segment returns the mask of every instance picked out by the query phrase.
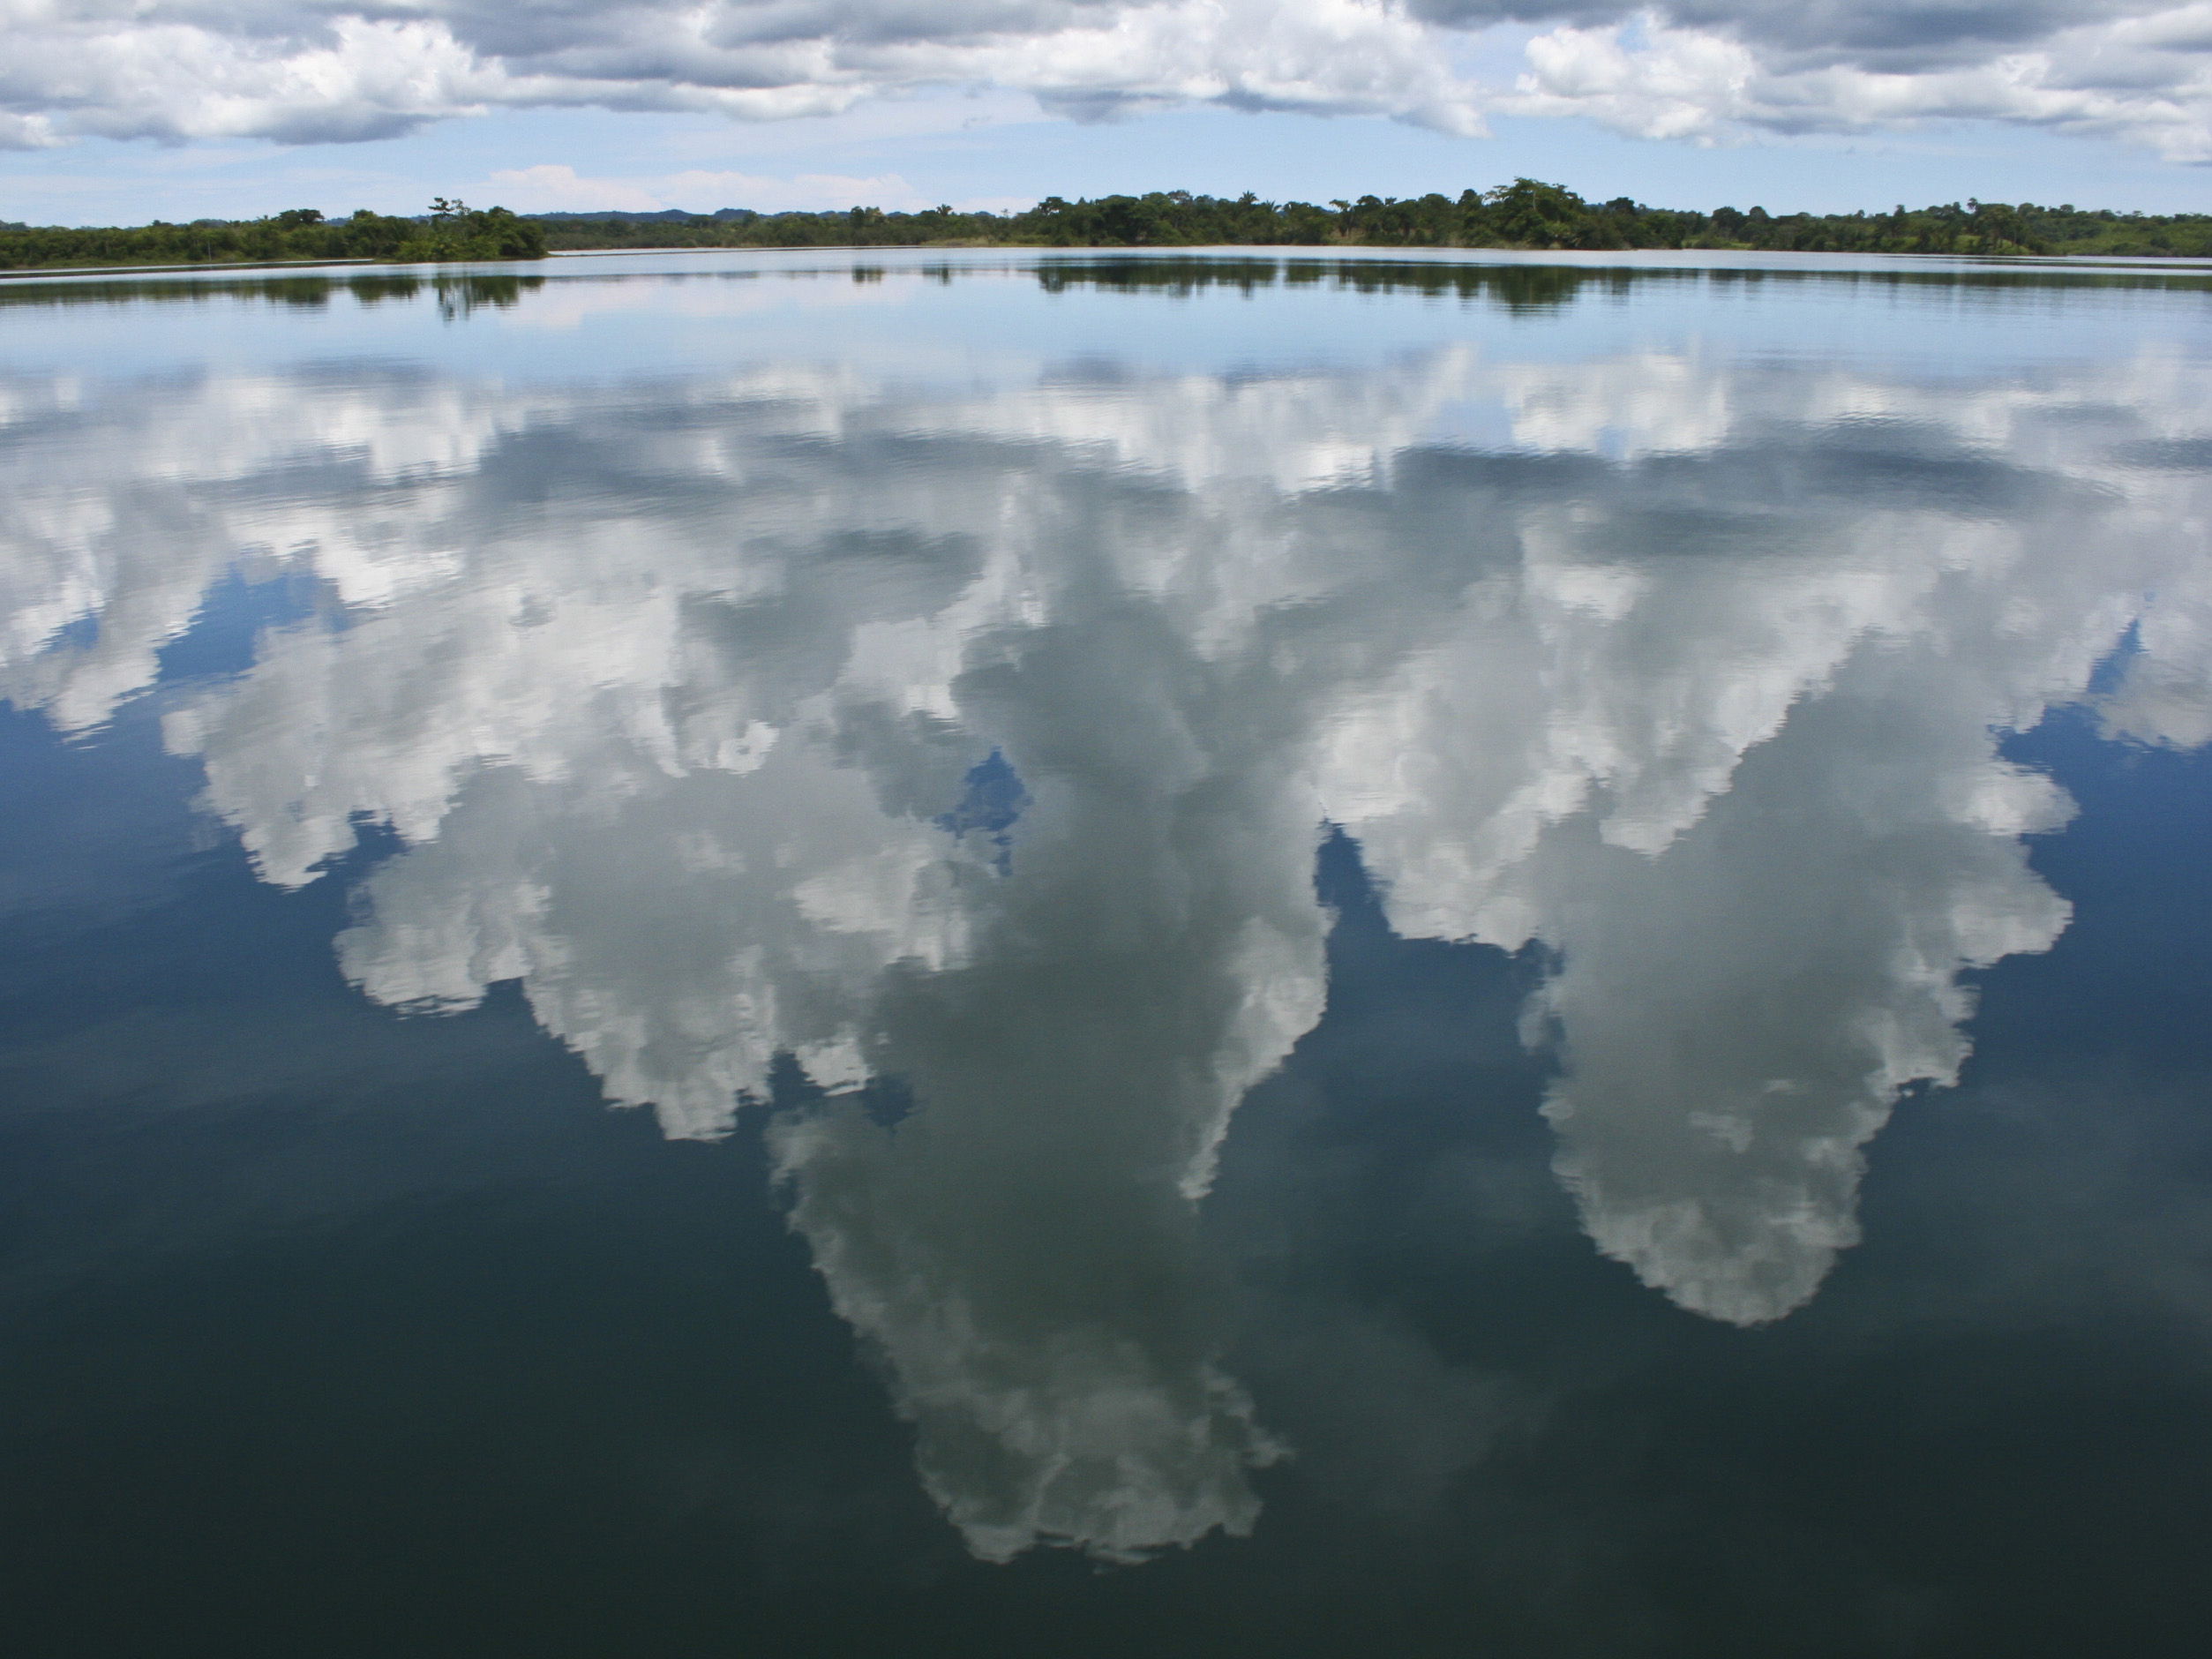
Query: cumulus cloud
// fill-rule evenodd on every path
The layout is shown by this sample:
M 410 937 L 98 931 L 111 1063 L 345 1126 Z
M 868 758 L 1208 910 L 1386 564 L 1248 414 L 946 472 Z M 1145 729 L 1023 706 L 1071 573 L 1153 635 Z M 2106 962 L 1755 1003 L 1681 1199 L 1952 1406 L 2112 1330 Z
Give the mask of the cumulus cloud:
M 1712 141 L 1746 134 L 1865 131 L 1933 119 L 1983 119 L 2120 137 L 2181 161 L 2212 161 L 2212 5 L 2141 0 L 2048 0 L 2021 5 L 1691 0 L 1668 7 L 1571 0 L 724 0 L 515 7 L 446 0 L 394 7 L 351 0 L 156 0 L 126 8 L 96 0 L 17 0 L 6 8 L 11 63 L 0 71 L 0 146 L 36 146 L 86 134 L 179 141 L 252 136 L 289 144 L 374 139 L 499 107 L 590 105 L 616 109 L 706 110 L 752 121 L 836 115 L 861 101 L 932 89 L 989 87 L 1030 96 L 1048 111 L 1088 120 L 1173 103 L 1386 116 L 1459 135 L 1481 135 L 1487 110 L 1588 116 L 1643 137 Z M 1481 86 L 1453 67 L 1458 48 L 1486 29 L 1528 30 L 1526 71 L 1513 86 Z
M 1031 94 L 1052 109 L 1089 119 L 1159 103 L 1211 101 L 1236 107 L 1392 116 L 1458 132 L 1481 130 L 1471 92 L 1449 71 L 1426 27 L 1383 0 L 1299 0 L 1299 4 L 1011 0 L 1003 4 L 881 5 L 864 0 L 796 4 L 512 8 L 442 0 L 395 11 L 377 6 L 164 4 L 135 7 L 19 0 L 10 21 L 11 67 L 0 72 L 0 109 L 60 133 L 184 139 L 251 135 L 291 143 L 372 139 L 498 106 L 595 105 L 619 109 L 698 109 L 759 121 L 836 114 L 866 98 L 927 87 L 1000 86 Z
M 1530 67 L 1499 106 L 1524 115 L 1584 114 L 1635 136 L 1706 141 L 1754 130 L 1783 134 L 1866 131 L 1936 119 L 1989 120 L 2118 138 L 2148 146 L 2180 162 L 2212 161 L 2212 8 L 2201 4 L 2126 15 L 2103 8 L 1920 8 L 1862 14 L 1816 8 L 1744 19 L 1685 8 L 1673 19 L 1656 11 L 1616 22 L 1560 25 L 1532 39 L 1526 51 Z
M 842 279 L 679 289 L 749 324 L 711 370 L 617 379 L 413 367 L 221 369 L 162 380 L 19 373 L 4 385 L 0 691 L 81 730 L 144 686 L 225 572 L 311 578 L 324 613 L 266 631 L 245 672 L 176 692 L 165 731 L 269 882 L 303 884 L 373 820 L 404 844 L 361 885 L 340 963 L 379 1002 L 427 1011 L 466 1007 L 508 980 L 623 1104 L 653 1107 L 671 1135 L 716 1135 L 790 1055 L 829 1100 L 786 1110 L 772 1137 L 801 1230 L 840 1312 L 881 1356 L 930 1490 L 983 1558 L 1056 1541 L 1121 1559 L 1254 1522 L 1250 1472 L 1280 1453 L 1235 1378 L 1194 1218 L 1239 1100 L 1319 1018 L 1326 988 L 1312 852 L 1324 817 L 1358 838 L 1401 933 L 1550 948 L 1557 964 L 1527 1023 L 1557 1053 L 1557 1164 L 1595 1243 L 1686 1308 L 1750 1324 L 1801 1305 L 1853 1236 L 1860 1152 L 1908 1083 L 1952 1077 L 1967 1052 L 1968 968 L 2051 943 L 2067 917 L 2021 850 L 2067 807 L 2047 781 L 2006 764 L 1993 734 L 2083 695 L 2116 640 L 2136 642 L 2106 718 L 2141 741 L 2201 742 L 2208 609 L 2188 526 L 2204 522 L 2212 396 L 2196 363 L 2153 349 L 1923 377 L 1908 354 L 1811 366 L 1755 351 L 1486 352 L 1463 342 L 1341 366 L 1106 372 L 980 346 L 940 379 L 898 364 L 805 297 L 859 291 Z M 556 310 L 581 292 L 668 320 L 669 284 L 574 280 L 524 298 Z M 935 288 L 894 269 L 869 303 L 925 306 Z M 1442 440 L 1471 423 L 1504 439 L 1479 452 Z M 955 312 L 995 340 L 1007 304 Z

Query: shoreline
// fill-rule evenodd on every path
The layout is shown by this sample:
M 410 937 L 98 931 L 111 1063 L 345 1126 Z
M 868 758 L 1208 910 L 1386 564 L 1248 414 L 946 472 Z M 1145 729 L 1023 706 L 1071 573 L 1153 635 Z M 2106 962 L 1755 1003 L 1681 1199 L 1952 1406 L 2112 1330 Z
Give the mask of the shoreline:
M 1700 255 L 1751 256 L 1789 263 L 1856 259 L 1953 262 L 1998 269 L 2118 269 L 2212 273 L 2212 259 L 2198 254 L 1962 254 L 1938 252 L 1847 253 L 1826 251 L 1743 248 L 1623 249 L 1602 250 L 1498 246 L 1406 246 L 1383 244 L 1211 244 L 1181 245 L 1070 244 L 964 239 L 927 243 L 695 245 L 557 249 L 528 259 L 382 260 L 372 259 L 190 261 L 128 265 L 49 265 L 0 268 L 0 281 L 221 273 L 377 269 L 433 274 L 485 266 L 536 266 L 552 259 L 686 255 L 840 253 L 892 255 L 993 251 L 1075 256 L 1107 256 L 1147 259 L 1223 256 L 1317 259 L 1382 257 L 1429 261 L 1451 255 L 1556 255 L 1568 267 L 1656 255 L 1687 263 Z

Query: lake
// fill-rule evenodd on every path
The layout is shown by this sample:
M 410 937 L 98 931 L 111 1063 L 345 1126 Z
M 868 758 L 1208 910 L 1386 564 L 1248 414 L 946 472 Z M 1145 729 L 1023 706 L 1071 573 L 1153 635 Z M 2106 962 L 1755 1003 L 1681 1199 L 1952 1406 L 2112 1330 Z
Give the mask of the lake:
M 2166 267 L 1743 257 L 988 251 L 576 257 L 531 266 L 24 279 L 0 285 L 0 1580 L 16 1655 L 1028 1655 L 1671 1659 L 2195 1653 L 2212 1610 L 2212 273 Z

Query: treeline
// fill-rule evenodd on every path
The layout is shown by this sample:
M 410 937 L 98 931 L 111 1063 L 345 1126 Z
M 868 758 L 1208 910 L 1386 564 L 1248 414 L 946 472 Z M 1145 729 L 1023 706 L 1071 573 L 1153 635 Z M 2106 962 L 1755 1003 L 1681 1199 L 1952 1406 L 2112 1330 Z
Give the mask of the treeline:
M 365 209 L 333 221 L 316 209 L 296 209 L 258 220 L 238 221 L 204 220 L 179 225 L 158 221 L 144 227 L 82 229 L 0 224 L 0 269 L 216 264 L 268 264 L 289 261 L 367 260 L 400 262 L 544 258 L 548 249 L 542 227 L 500 206 L 480 210 L 439 198 L 424 218 L 379 215 Z
M 1009 244 L 1081 247 L 1309 245 L 1590 250 L 1695 249 L 1854 253 L 2212 255 L 2212 215 L 2153 215 L 1979 201 L 1850 214 L 1771 214 L 1762 207 L 1702 212 L 1651 207 L 1625 198 L 1593 204 L 1563 186 L 1523 178 L 1489 191 L 1400 199 L 1367 195 L 1354 201 L 1271 203 L 1249 193 L 1234 199 L 1177 191 L 1069 201 L 1054 196 L 1019 214 L 958 213 L 947 205 L 910 214 L 860 206 L 844 212 L 762 214 L 734 208 L 703 216 L 672 213 L 550 215 L 538 219 L 553 250 L 689 247 L 779 247 Z
M 1850 214 L 1770 214 L 1763 207 L 1704 212 L 1650 207 L 1623 197 L 1596 204 L 1562 186 L 1522 177 L 1486 191 L 1310 203 L 1264 201 L 1249 193 L 1233 199 L 1179 191 L 1069 200 L 1054 196 L 1016 214 L 961 213 L 946 205 L 911 214 L 863 206 L 831 213 L 568 214 L 529 217 L 439 199 L 427 216 L 402 219 L 363 210 L 338 221 L 303 208 L 251 221 L 209 221 L 120 229 L 72 229 L 0 225 L 0 269 L 334 260 L 416 261 L 537 259 L 551 251 L 657 248 L 766 248 L 1015 245 L 1114 248 L 1244 245 L 1504 248 L 1548 250 L 1691 250 L 1964 255 L 2212 256 L 2212 214 L 2157 215 L 1976 201 Z

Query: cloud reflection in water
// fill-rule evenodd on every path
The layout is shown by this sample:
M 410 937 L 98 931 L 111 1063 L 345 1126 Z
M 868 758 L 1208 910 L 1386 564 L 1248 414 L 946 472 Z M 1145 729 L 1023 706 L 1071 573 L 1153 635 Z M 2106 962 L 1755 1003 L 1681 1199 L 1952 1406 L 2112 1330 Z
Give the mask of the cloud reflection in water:
M 1457 343 L 1373 366 L 1253 373 L 1029 372 L 939 390 L 829 350 L 651 382 L 526 386 L 423 370 L 207 372 L 154 387 L 11 385 L 1 690 L 81 730 L 154 681 L 162 650 L 234 569 L 312 582 L 318 613 L 264 631 L 250 670 L 184 692 L 165 727 L 270 882 L 302 885 L 373 820 L 404 843 L 362 883 L 339 960 L 373 999 L 426 1011 L 465 1008 L 508 979 L 623 1105 L 651 1105 L 671 1135 L 715 1136 L 789 1054 L 827 1098 L 786 1112 L 771 1134 L 793 1209 L 838 1311 L 882 1357 L 928 1489 L 982 1558 L 1058 1541 L 1117 1560 L 1254 1524 L 1249 1472 L 1282 1454 L 1224 1362 L 1228 1318 L 1195 1221 L 1233 1108 L 1321 1017 L 1326 986 L 1313 854 L 1324 821 L 1353 837 L 1400 933 L 1548 950 L 1556 965 L 1524 1022 L 1558 1064 L 1546 1113 L 1590 1237 L 1686 1309 L 1751 1325 L 1802 1306 L 1854 1236 L 1861 1152 L 1908 1084 L 1952 1079 L 1967 1054 L 1968 969 L 2051 943 L 2068 912 L 2028 866 L 2021 838 L 2066 820 L 2060 792 L 2000 757 L 1998 736 L 2083 694 L 2118 641 L 2131 641 L 2103 704 L 2115 732 L 2188 746 L 2212 733 L 2202 467 L 2185 463 L 2212 418 L 2188 365 L 2159 358 L 1966 380 L 1681 352 L 1519 360 Z M 1480 451 L 1443 441 L 1468 409 L 1490 410 L 1514 442 Z M 871 1110 L 870 1080 L 897 1079 L 918 1108 L 893 1124 Z M 979 775 L 1020 812 L 975 807 Z

